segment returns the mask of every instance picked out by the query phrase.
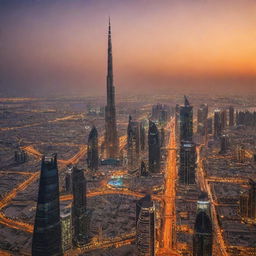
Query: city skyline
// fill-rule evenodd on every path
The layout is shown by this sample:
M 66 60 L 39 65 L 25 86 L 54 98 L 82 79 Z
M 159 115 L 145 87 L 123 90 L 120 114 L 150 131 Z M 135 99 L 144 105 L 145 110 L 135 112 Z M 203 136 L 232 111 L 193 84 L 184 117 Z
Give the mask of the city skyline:
M 118 94 L 128 93 L 135 89 L 137 93 L 142 93 L 147 87 L 147 93 L 153 93 L 157 90 L 167 91 L 171 90 L 204 91 L 244 93 L 255 92 L 256 63 L 255 62 L 256 50 L 254 42 L 256 21 L 252 11 L 256 9 L 256 4 L 249 0 L 244 1 L 238 0 L 233 1 L 232 5 L 226 1 L 199 1 L 195 3 L 175 1 L 135 1 L 123 2 L 115 0 L 107 1 L 30 1 L 26 0 L 21 3 L 14 1 L 0 1 L 1 24 L 1 59 L 0 68 L 2 76 L 0 86 L 2 95 L 19 96 L 30 95 L 34 96 L 65 95 L 65 92 L 72 95 L 104 95 L 105 62 L 106 58 L 105 32 L 108 15 L 112 18 L 115 45 L 114 49 L 115 53 L 116 85 Z
M 245 16 L 246 11 L 253 13 L 256 7 L 252 0 L 234 0 L 231 6 L 227 1 L 133 0 L 128 1 L 108 0 L 34 0 L 14 1 L 0 0 L 0 86 L 0 106 L 0 255 L 12 256 L 16 255 L 49 256 L 67 255 L 106 256 L 241 256 L 256 255 L 256 99 L 253 92 L 256 75 L 256 61 L 253 54 L 256 48 L 249 39 L 256 35 L 254 31 L 247 35 L 248 24 L 252 25 L 256 18 Z

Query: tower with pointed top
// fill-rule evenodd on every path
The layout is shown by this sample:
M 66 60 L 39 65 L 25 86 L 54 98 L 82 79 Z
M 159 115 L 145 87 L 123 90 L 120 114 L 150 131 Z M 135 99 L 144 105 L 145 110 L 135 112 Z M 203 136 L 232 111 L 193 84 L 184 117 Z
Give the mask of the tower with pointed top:
M 190 104 L 186 96 L 184 96 L 184 106 L 181 106 L 180 109 L 180 141 L 192 141 L 193 135 L 193 108 Z
M 106 154 L 108 158 L 116 158 L 118 157 L 119 149 L 119 144 L 117 132 L 116 116 L 115 99 L 115 88 L 113 82 L 113 68 L 112 51 L 111 30 L 111 25 L 110 20 L 109 18 L 108 40 L 108 54 L 107 75 L 107 104 L 105 108 L 105 144 Z

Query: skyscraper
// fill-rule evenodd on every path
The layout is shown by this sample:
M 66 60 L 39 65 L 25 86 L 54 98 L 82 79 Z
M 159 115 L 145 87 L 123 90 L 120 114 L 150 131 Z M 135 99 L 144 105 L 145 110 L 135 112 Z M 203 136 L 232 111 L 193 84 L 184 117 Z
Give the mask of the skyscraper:
M 151 121 L 149 121 L 148 137 L 148 141 L 149 159 L 149 171 L 154 173 L 158 173 L 160 170 L 160 142 L 158 129 L 155 123 Z
M 180 106 L 180 141 L 192 141 L 193 137 L 193 108 L 190 104 L 186 96 L 184 96 L 184 106 Z
M 209 202 L 205 193 L 202 193 L 199 197 L 199 199 L 197 203 L 197 212 L 194 229 L 193 242 L 193 256 L 212 256 L 212 252 L 213 234 L 211 217 L 210 212 L 210 206 Z
M 146 138 L 145 134 L 145 130 L 144 126 L 142 122 L 140 122 L 140 142 L 141 150 L 144 151 L 145 149 L 145 136 Z
M 58 176 L 57 159 L 57 155 L 53 154 L 51 157 L 47 157 L 43 156 L 42 160 L 40 180 L 39 181 L 39 186 L 37 206 L 35 219 L 34 226 L 34 231 L 32 241 L 32 256 L 43 256 L 47 255 L 52 256 L 62 255 L 61 238 L 60 210 L 59 203 L 59 183 Z
M 107 77 L 107 105 L 105 108 L 105 146 L 107 158 L 117 158 L 119 154 L 119 142 L 117 132 L 116 116 L 115 99 L 115 88 L 113 82 L 113 71 L 112 52 L 111 31 L 111 25 L 109 20 L 108 42 L 108 56 Z
M 98 170 L 99 159 L 98 148 L 98 134 L 97 130 L 95 126 L 94 125 L 92 129 L 90 132 L 88 139 L 87 158 L 87 162 L 88 168 L 90 168 L 92 170 Z
M 227 126 L 227 112 L 225 109 L 221 111 L 221 125 L 223 131 Z
M 222 131 L 221 118 L 221 114 L 220 110 L 215 110 L 214 113 L 214 138 L 216 139 L 220 138 Z
M 134 168 L 138 166 L 140 158 L 140 127 L 138 122 L 132 121 L 132 119 L 130 115 L 129 117 L 129 121 L 127 131 L 127 147 L 128 161 L 128 165 L 130 168 Z
M 68 250 L 72 248 L 72 238 L 73 234 L 72 229 L 72 219 L 71 212 L 70 208 L 64 208 L 60 213 L 61 227 L 62 243 L 62 247 L 63 253 Z
M 229 125 L 230 127 L 234 126 L 234 119 L 235 121 L 234 114 L 234 108 L 235 107 L 231 106 L 229 108 Z
M 220 145 L 220 154 L 225 154 L 227 152 L 229 145 L 229 136 L 224 134 L 224 135 L 221 136 Z
M 137 256 L 154 256 L 155 254 L 155 207 L 150 195 L 146 195 L 145 197 L 139 200 L 136 204 L 136 234 Z
M 83 171 L 75 167 L 73 167 L 72 175 L 73 193 L 72 214 L 72 219 L 74 231 L 74 243 L 78 246 L 86 244 L 88 242 L 89 224 L 90 223 L 89 214 L 86 208 L 86 182 Z
M 182 142 L 180 148 L 180 160 L 179 173 L 179 177 L 180 183 L 186 185 L 195 184 L 195 179 L 196 159 L 196 153 L 195 144 L 192 142 Z
M 197 132 L 202 135 L 205 135 L 206 130 L 207 126 L 208 109 L 208 105 L 206 104 L 201 104 L 198 110 L 197 115 Z
M 207 122 L 206 126 L 207 134 L 212 134 L 213 132 L 212 126 L 214 125 L 212 125 L 213 121 L 212 117 L 208 117 L 210 118 L 207 118 Z

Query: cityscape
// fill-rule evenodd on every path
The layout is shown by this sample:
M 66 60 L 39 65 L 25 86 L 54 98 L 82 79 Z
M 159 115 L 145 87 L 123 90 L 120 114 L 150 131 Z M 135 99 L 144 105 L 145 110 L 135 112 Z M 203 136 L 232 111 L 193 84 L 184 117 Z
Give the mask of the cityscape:
M 104 96 L 86 95 L 75 96 L 71 95 L 46 97 L 22 96 L 11 97 L 0 94 L 0 254 L 6 256 L 18 255 L 47 256 L 72 255 L 106 256 L 256 256 L 256 94 L 213 94 L 200 91 L 144 94 L 119 94 L 115 77 L 119 71 L 115 69 L 115 21 L 109 16 L 105 25 L 105 60 L 106 79 L 102 89 Z

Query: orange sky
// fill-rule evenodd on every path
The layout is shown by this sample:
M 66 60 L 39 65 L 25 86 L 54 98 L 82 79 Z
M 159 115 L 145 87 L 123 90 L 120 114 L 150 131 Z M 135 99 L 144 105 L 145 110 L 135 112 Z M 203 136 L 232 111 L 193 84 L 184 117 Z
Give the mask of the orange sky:
M 212 90 L 212 87 L 247 91 L 256 90 L 256 1 L 250 0 L 198 0 L 194 1 L 190 0 L 83 0 L 70 1 L 66 0 L 40 1 L 24 0 L 22 4 L 17 1 L 0 1 L 0 29 L 1 33 L 0 50 L 1 59 L 0 68 L 2 76 L 0 83 L 2 93 L 22 92 L 23 94 L 30 93 L 66 92 L 101 94 L 105 94 L 106 56 L 106 36 L 108 15 L 111 15 L 113 30 L 114 70 L 116 87 L 118 92 L 131 91 L 135 88 L 142 92 L 147 87 L 153 92 L 154 88 L 171 89 L 179 89 L 188 88 L 195 90 L 202 87 L 206 90 Z

